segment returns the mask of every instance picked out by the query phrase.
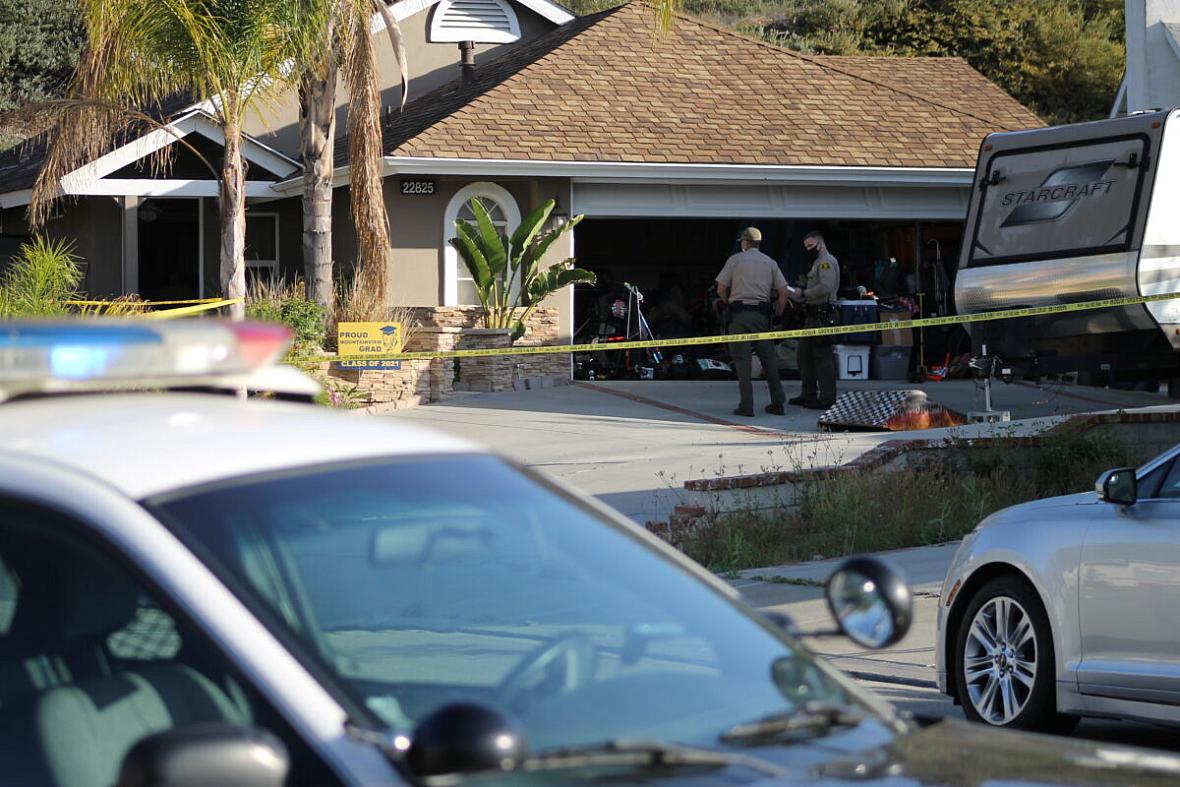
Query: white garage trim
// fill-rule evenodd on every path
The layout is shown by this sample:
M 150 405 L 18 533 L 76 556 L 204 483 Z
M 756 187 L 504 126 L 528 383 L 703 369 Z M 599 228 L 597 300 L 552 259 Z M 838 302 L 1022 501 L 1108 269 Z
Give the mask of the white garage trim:
M 738 185 L 649 183 L 645 184 L 611 184 L 574 181 L 572 213 L 600 217 L 724 218 L 751 219 L 801 218 L 834 219 L 963 220 L 968 206 L 969 189 L 962 187 L 875 187 L 844 185 L 806 185 L 790 186 L 755 184 Z

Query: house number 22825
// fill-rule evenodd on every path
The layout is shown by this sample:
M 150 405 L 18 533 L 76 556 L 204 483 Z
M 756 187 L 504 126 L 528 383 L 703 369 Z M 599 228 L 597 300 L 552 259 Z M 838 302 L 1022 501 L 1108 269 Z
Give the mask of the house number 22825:
M 401 193 L 405 195 L 431 195 L 435 193 L 435 182 L 427 180 L 403 180 L 401 183 Z

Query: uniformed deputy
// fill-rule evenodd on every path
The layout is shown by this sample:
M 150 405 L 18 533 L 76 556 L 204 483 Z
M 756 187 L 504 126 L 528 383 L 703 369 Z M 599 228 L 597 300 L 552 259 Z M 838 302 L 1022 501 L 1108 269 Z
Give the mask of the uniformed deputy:
M 835 303 L 840 277 L 838 262 L 828 250 L 823 237 L 819 232 L 813 231 L 804 236 L 804 247 L 812 258 L 812 264 L 801 289 L 791 289 L 790 296 L 792 301 L 802 302 L 805 312 L 805 328 L 824 327 L 836 324 L 838 320 Z M 826 336 L 800 338 L 798 348 L 798 361 L 801 383 L 801 394 L 789 400 L 793 404 L 813 409 L 828 409 L 836 400 L 836 371 L 832 353 L 833 338 Z
M 777 263 L 759 250 L 762 236 L 758 228 L 748 227 L 739 236 L 742 251 L 729 257 L 716 279 L 718 295 L 730 310 L 729 334 L 764 332 L 771 329 L 771 314 L 780 315 L 786 306 L 789 287 Z M 739 380 L 740 402 L 734 413 L 741 416 L 754 416 L 750 342 L 735 342 L 730 344 L 730 351 Z M 753 343 L 764 370 L 772 402 L 764 409 L 769 413 L 783 415 L 785 395 L 780 382 L 777 355 L 772 342 L 767 340 Z

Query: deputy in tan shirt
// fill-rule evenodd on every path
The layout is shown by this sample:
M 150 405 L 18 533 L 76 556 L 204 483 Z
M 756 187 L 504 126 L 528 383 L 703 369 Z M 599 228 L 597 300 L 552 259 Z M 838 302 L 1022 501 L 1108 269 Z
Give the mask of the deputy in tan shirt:
M 731 315 L 728 332 L 734 334 L 765 332 L 771 329 L 771 314 L 780 315 L 785 307 L 790 289 L 777 263 L 759 250 L 762 234 L 756 227 L 747 227 L 739 237 L 742 251 L 729 257 L 716 279 L 718 296 L 727 305 Z M 754 417 L 750 342 L 732 342 L 729 347 L 739 382 L 740 403 L 733 414 L 748 417 Z M 763 340 L 753 343 L 765 373 L 771 400 L 765 412 L 783 415 L 785 396 L 780 382 L 777 355 L 772 341 Z

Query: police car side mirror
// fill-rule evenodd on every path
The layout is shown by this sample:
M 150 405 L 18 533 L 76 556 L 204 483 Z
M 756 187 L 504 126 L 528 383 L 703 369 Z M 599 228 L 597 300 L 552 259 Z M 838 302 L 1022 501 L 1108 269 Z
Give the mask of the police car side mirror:
M 844 634 L 859 645 L 873 649 L 885 648 L 901 640 L 908 632 L 913 619 L 911 590 L 902 574 L 888 563 L 877 557 L 852 557 L 839 565 L 826 582 L 825 592 L 830 612 Z
M 209 723 L 186 725 L 144 737 L 131 748 L 122 760 L 116 787 L 197 787 L 201 785 L 234 785 L 238 787 L 282 787 L 285 783 L 290 765 L 286 748 L 276 736 L 262 729 L 226 723 Z

